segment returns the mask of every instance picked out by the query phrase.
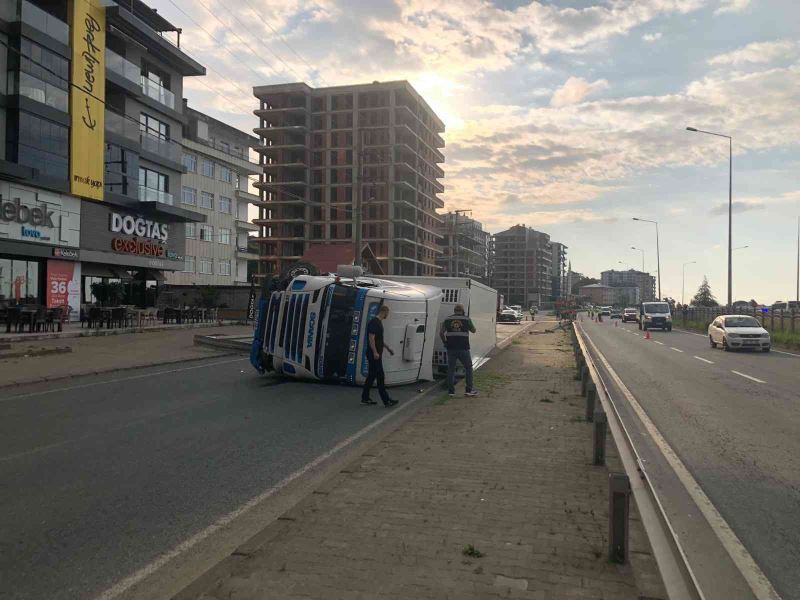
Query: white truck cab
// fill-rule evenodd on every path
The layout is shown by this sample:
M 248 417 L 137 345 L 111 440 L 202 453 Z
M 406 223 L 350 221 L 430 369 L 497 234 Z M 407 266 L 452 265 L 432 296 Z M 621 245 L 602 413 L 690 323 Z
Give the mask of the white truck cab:
M 672 318 L 669 303 L 661 301 L 654 301 L 652 302 L 643 302 L 640 306 L 638 323 L 640 330 L 657 329 L 661 329 L 664 331 L 672 331 Z

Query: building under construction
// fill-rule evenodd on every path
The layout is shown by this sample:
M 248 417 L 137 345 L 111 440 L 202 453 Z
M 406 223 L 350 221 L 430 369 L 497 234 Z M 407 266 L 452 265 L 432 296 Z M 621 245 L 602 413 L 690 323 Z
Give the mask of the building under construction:
M 457 210 L 441 215 L 443 222 L 440 232 L 442 236 L 439 240 L 441 253 L 437 258 L 437 264 L 442 268 L 438 275 L 454 277 L 469 277 L 488 285 L 489 272 L 490 234 L 484 230 L 481 223 L 467 215 L 471 210 Z
M 524 225 L 515 225 L 509 229 L 494 235 L 494 246 L 493 269 L 491 276 L 491 286 L 504 296 L 506 305 L 519 305 L 526 309 L 529 305 L 552 301 L 552 249 L 549 235 L 535 230 Z
M 300 259 L 311 244 L 339 245 L 368 243 L 385 274 L 429 276 L 438 274 L 442 221 L 436 210 L 444 206 L 438 195 L 443 192 L 442 152 L 444 124 L 406 80 L 359 85 L 313 88 L 303 83 L 268 85 L 253 88 L 260 105 L 255 112 L 260 121 L 254 131 L 261 141 L 254 149 L 259 153 L 262 172 L 256 186 L 260 191 L 257 243 L 260 247 L 259 274 L 279 272 Z

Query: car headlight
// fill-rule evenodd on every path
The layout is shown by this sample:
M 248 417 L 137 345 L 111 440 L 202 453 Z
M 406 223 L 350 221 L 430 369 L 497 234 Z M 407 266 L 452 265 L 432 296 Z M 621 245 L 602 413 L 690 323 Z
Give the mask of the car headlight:
M 730 333 L 729 332 L 728 337 L 733 339 L 734 338 L 738 338 L 740 337 L 739 334 L 734 333 Z
M 649 315 L 645 315 L 645 320 L 652 320 L 652 317 Z
M 762 332 L 761 337 L 764 338 L 769 339 L 770 338 L 770 334 L 767 332 L 763 333 Z
M 666 318 L 667 321 L 671 321 L 672 320 L 672 316 L 670 315 L 669 314 Z

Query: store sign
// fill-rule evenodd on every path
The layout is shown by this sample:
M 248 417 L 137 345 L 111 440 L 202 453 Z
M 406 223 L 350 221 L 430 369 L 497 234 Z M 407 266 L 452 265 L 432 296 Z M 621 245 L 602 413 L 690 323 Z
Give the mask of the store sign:
M 71 62 L 70 110 L 71 118 L 70 171 L 71 192 L 78 196 L 96 200 L 103 200 L 104 184 L 104 115 L 105 93 L 105 52 L 106 18 L 105 9 L 98 0 L 70 0 Z
M 109 230 L 115 233 L 123 233 L 140 237 L 144 237 L 165 242 L 168 240 L 168 226 L 140 217 L 134 217 L 130 215 L 122 215 L 111 212 Z
M 7 222 L 15 222 L 21 224 L 28 224 L 34 226 L 41 226 L 51 228 L 55 227 L 52 217 L 54 212 L 41 207 L 30 207 L 21 203 L 20 198 L 16 198 L 11 201 L 2 201 L 2 197 L 0 194 L 0 219 Z M 22 236 L 26 237 L 24 230 Z
M 73 259 L 77 260 L 79 256 L 78 250 L 69 249 L 65 248 L 53 248 L 53 256 L 59 258 L 69 259 Z
M 135 239 L 113 238 L 111 243 L 112 251 L 146 257 L 152 257 L 163 258 L 166 254 L 166 249 L 161 243 L 157 242 L 144 241 Z

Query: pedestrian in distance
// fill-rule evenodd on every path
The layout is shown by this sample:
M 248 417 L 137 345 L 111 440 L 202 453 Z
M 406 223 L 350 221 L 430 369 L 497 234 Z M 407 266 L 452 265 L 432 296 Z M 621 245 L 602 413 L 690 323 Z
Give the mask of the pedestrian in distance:
M 447 381 L 449 397 L 455 396 L 455 371 L 457 362 L 461 362 L 466 372 L 466 389 L 465 396 L 473 397 L 479 394 L 473 387 L 473 371 L 469 340 L 469 333 L 475 333 L 476 329 L 470 318 L 466 316 L 463 305 L 457 304 L 454 309 L 454 314 L 448 317 L 443 321 L 440 332 L 440 336 L 447 350 Z
M 385 376 L 382 361 L 382 357 L 384 349 L 393 357 L 394 351 L 384 344 L 384 335 L 383 322 L 388 316 L 390 308 L 386 305 L 382 305 L 374 318 L 370 320 L 367 326 L 368 344 L 367 354 L 368 364 L 368 374 L 362 389 L 361 403 L 367 405 L 377 404 L 376 400 L 370 399 L 370 393 L 373 383 L 377 382 L 378 392 L 385 407 L 395 406 L 398 402 L 390 398 L 385 386 Z

